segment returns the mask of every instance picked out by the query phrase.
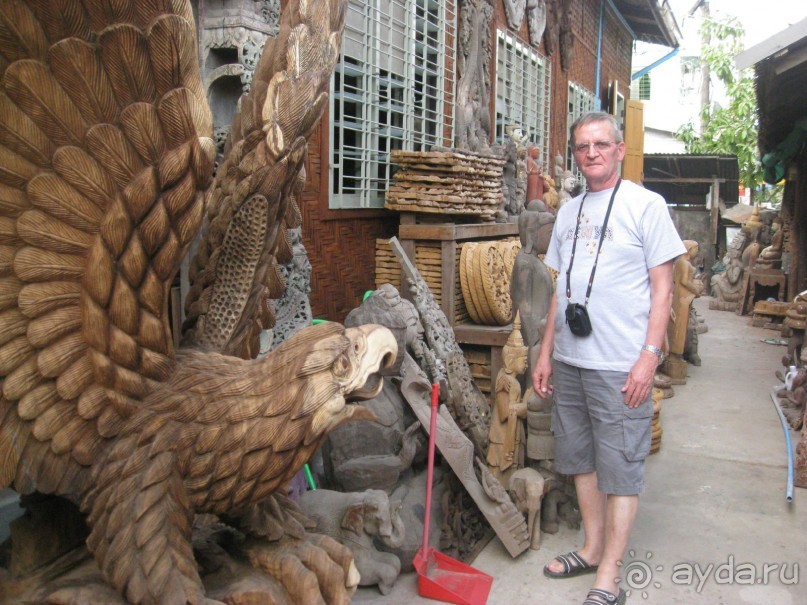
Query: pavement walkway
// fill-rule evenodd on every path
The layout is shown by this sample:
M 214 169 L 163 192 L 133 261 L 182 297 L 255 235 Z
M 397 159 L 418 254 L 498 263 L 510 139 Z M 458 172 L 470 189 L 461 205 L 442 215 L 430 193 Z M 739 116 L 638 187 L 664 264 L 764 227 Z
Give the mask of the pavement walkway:
M 675 386 L 675 397 L 662 401 L 662 450 L 647 460 L 647 485 L 624 568 L 623 586 L 630 591 L 628 604 L 690 605 L 807 605 L 807 490 L 796 488 L 794 502 L 785 502 L 786 452 L 782 428 L 770 397 L 771 388 L 778 382 L 773 373 L 780 368 L 784 347 L 763 343 L 779 333 L 749 326 L 749 318 L 708 309 L 708 297 L 694 303 L 710 330 L 700 336 L 701 367 L 690 366 L 687 385 Z M 564 527 L 555 535 L 544 534 L 541 548 L 512 559 L 495 537 L 472 565 L 494 577 L 488 605 L 540 604 L 545 605 L 580 605 L 590 587 L 591 575 L 562 580 L 544 578 L 541 567 L 556 554 L 582 546 L 582 532 Z M 436 602 L 417 596 L 416 574 L 401 575 L 392 592 L 383 596 L 374 588 L 360 588 L 353 602 L 386 605 L 411 605 Z M 794 449 L 798 435 L 793 431 Z

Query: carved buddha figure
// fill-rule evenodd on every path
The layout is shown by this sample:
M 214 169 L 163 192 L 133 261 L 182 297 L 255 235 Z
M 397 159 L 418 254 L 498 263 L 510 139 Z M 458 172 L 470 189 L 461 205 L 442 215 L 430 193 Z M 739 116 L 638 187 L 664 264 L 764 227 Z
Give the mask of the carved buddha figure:
M 558 209 L 573 197 L 573 192 L 577 183 L 577 179 L 571 171 L 567 170 L 563 172 L 563 177 L 560 183 L 558 183 Z
M 760 268 L 781 268 L 781 261 L 783 245 L 783 232 L 780 218 L 776 217 L 773 221 L 771 227 L 773 234 L 771 244 L 762 250 L 755 265 Z
M 527 370 L 527 348 L 523 343 L 520 328 L 520 321 L 517 314 L 513 329 L 503 350 L 503 367 L 497 375 L 495 386 L 495 398 L 490 426 L 487 459 L 488 466 L 506 488 L 509 477 L 515 470 L 524 466 L 525 444 L 525 432 L 523 419 L 526 418 L 527 406 L 521 399 L 522 392 L 518 377 Z
M 552 276 L 538 255 L 546 253 L 555 218 L 543 202 L 534 199 L 518 219 L 519 234 L 522 247 L 516 257 L 511 276 L 511 297 L 514 312 L 518 311 L 522 327 L 521 333 L 529 352 L 529 368 L 532 368 L 537 358 L 544 332 L 546 318 L 554 289 Z M 526 374 L 525 391 L 533 398 L 534 408 L 539 409 L 545 407 L 531 385 L 531 371 Z
M 533 145 L 528 147 L 526 161 L 527 186 L 526 199 L 527 204 L 533 200 L 539 199 L 543 200 L 544 191 L 543 168 L 539 162 L 540 156 L 540 149 Z
M 724 302 L 737 302 L 739 298 L 744 267 L 742 255 L 744 249 L 750 238 L 748 230 L 742 229 L 735 236 L 730 243 L 723 261 L 726 267 L 724 272 L 713 275 L 710 282 L 712 297 Z

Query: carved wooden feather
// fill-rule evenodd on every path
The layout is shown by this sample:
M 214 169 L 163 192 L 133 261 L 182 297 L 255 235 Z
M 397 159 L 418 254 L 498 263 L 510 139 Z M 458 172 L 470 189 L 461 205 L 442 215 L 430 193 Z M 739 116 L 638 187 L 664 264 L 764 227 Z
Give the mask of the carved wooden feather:
M 209 192 L 215 152 L 211 120 L 199 73 L 190 2 L 173 0 L 0 0 L 0 447 L 0 487 L 62 496 L 79 505 L 91 528 L 87 543 L 105 579 L 132 604 L 207 603 L 190 543 L 194 512 L 215 513 L 253 536 L 305 538 L 300 516 L 277 491 L 308 460 L 330 428 L 366 413 L 348 403 L 348 398 L 374 394 L 381 386 L 375 372 L 396 354 L 395 340 L 387 329 L 371 326 L 346 330 L 336 323 L 305 329 L 264 360 L 251 361 L 259 331 L 274 322 L 266 299 L 284 290 L 276 261 L 291 258 L 286 228 L 301 223 L 296 201 L 302 190 L 307 139 L 322 114 L 344 24 L 346 0 L 290 0 L 279 33 L 263 56 L 214 188 Z M 294 573 L 254 540 L 248 558 L 268 573 L 279 574 L 292 602 L 345 601 L 355 584 L 349 573 L 349 560 L 338 547 L 304 542 L 297 546 L 300 558 L 333 558 L 342 576 L 323 575 L 324 589 L 302 580 L 303 564 Z M 175 352 L 168 317 L 169 288 L 204 218 L 204 235 L 191 270 L 187 348 Z

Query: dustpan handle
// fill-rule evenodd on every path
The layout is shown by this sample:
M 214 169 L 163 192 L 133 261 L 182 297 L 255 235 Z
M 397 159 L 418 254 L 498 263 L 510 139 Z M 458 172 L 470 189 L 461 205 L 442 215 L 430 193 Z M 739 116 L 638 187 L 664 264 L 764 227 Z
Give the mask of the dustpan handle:
M 426 497 L 426 505 L 424 517 L 424 521 L 422 547 L 421 555 L 424 559 L 428 559 L 430 519 L 434 462 L 436 430 L 437 422 L 437 412 L 439 393 L 439 383 L 432 384 L 430 424 L 428 450 Z

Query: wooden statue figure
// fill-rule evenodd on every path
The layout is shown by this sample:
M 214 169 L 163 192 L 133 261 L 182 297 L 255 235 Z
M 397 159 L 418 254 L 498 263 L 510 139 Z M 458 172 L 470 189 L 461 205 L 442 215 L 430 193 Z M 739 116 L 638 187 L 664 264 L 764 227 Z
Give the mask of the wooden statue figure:
M 537 358 L 544 332 L 546 319 L 554 289 L 552 275 L 538 256 L 546 253 L 554 224 L 555 216 L 541 200 L 533 200 L 518 218 L 519 232 L 521 247 L 515 259 L 511 276 L 510 293 L 514 314 L 518 311 L 523 341 L 528 348 L 528 371 L 526 375 L 526 392 L 538 397 L 531 385 L 531 370 Z
M 560 28 L 561 19 L 563 7 L 561 0 L 546 0 L 546 23 L 543 37 L 544 41 L 544 46 L 547 56 L 551 57 L 557 49 L 559 44 Z
M 454 143 L 456 150 L 472 151 L 486 154 L 490 152 L 491 121 L 489 108 L 491 91 L 490 65 L 493 55 L 489 30 L 494 11 L 492 0 L 462 0 L 459 4 L 459 15 L 457 49 L 457 69 L 459 76 L 455 106 L 456 116 Z
M 350 329 L 331 323 L 304 329 L 262 360 L 255 361 L 260 331 L 274 323 L 266 301 L 283 293 L 276 266 L 290 257 L 286 228 L 300 223 L 299 196 L 308 139 L 328 102 L 329 81 L 340 50 L 347 0 L 290 0 L 284 10 L 279 34 L 267 42 L 249 94 L 242 99 L 226 158 L 209 193 L 215 158 L 210 112 L 198 69 L 194 17 L 190 2 L 41 0 L 11 3 L 0 12 L 2 92 L 0 96 L 0 255 L 0 334 L 0 488 L 10 486 L 22 494 L 53 494 L 78 504 L 89 525 L 88 545 L 104 578 L 131 604 L 208 604 L 191 544 L 194 513 L 212 513 L 244 532 L 241 557 L 274 578 L 291 603 L 346 602 L 357 583 L 354 566 L 342 547 L 305 533 L 303 516 L 284 495 L 284 488 L 335 425 L 367 414 L 348 400 L 378 392 L 381 383 L 375 372 L 397 355 L 392 332 L 376 325 Z M 203 222 L 202 237 L 192 268 L 184 348 L 175 351 L 168 314 L 170 290 L 179 266 Z
M 517 313 L 513 329 L 502 351 L 504 366 L 497 375 L 495 385 L 495 397 L 490 425 L 487 463 L 493 473 L 506 488 L 508 484 L 509 477 L 515 470 L 524 466 L 525 447 L 526 443 L 524 423 L 527 413 L 527 405 L 522 400 L 522 391 L 518 377 L 527 370 L 527 348 L 523 343 L 519 317 Z
M 527 0 L 526 9 L 529 37 L 531 45 L 537 48 L 540 46 L 541 41 L 546 26 L 547 12 L 546 4 L 545 0 Z
M 562 207 L 563 205 L 574 197 L 574 191 L 577 185 L 577 180 L 574 174 L 568 170 L 564 170 L 562 180 L 556 184 L 558 188 L 558 208 Z
M 526 200 L 525 204 L 528 205 L 532 200 L 543 199 L 544 187 L 544 182 L 542 177 L 543 171 L 541 164 L 539 163 L 540 155 L 540 148 L 534 144 L 527 147 L 527 156 L 525 160 L 526 168 L 527 181 Z
M 699 252 L 698 242 L 691 240 L 685 240 L 684 244 L 687 250 L 687 254 L 682 254 L 674 263 L 674 287 L 672 308 L 673 312 L 668 330 L 669 346 L 670 353 L 679 357 L 683 355 L 686 342 L 687 330 L 691 305 L 694 299 L 703 293 L 703 284 L 700 279 L 696 277 L 696 273 L 693 263 Z
M 777 216 L 772 222 L 771 229 L 773 234 L 770 245 L 764 248 L 760 253 L 756 263 L 756 268 L 780 269 L 783 249 L 783 242 L 784 232 L 782 228 L 782 222 L 781 218 Z
M 750 239 L 750 233 L 744 228 L 737 233 L 729 244 L 728 249 L 722 260 L 726 268 L 722 273 L 713 275 L 710 281 L 711 295 L 715 300 L 710 302 L 710 309 L 723 310 L 733 310 L 737 308 L 742 286 L 742 280 L 745 268 L 743 261 L 743 252 Z

